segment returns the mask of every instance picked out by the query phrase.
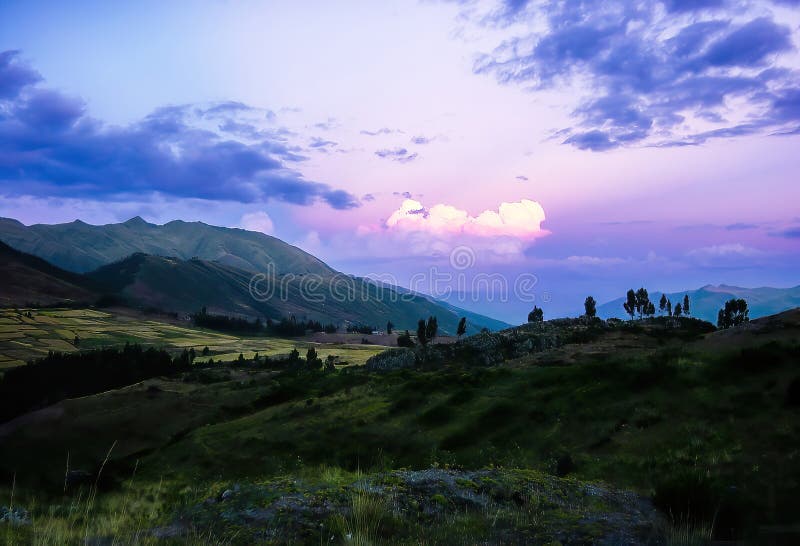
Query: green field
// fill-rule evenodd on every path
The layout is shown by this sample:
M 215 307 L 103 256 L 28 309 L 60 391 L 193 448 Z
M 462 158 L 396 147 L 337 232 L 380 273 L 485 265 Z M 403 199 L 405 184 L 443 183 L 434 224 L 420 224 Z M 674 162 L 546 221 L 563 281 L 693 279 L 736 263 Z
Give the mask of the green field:
M 241 352 L 249 359 L 257 352 L 261 356 L 271 356 L 289 353 L 294 347 L 304 353 L 307 347 L 314 346 L 323 359 L 331 354 L 340 357 L 340 361 L 352 364 L 363 364 L 371 356 L 386 348 L 374 345 L 320 344 L 299 340 L 268 337 L 242 337 L 159 321 L 136 315 L 117 314 L 93 309 L 0 309 L 0 369 L 21 365 L 29 360 L 44 357 L 50 351 L 70 352 L 95 348 L 122 346 L 126 342 L 178 351 L 193 347 L 198 354 L 207 346 L 211 356 L 198 358 L 198 363 L 212 358 L 216 361 L 236 360 Z M 74 345 L 76 335 L 80 340 L 78 346 Z
M 364 544 L 594 544 L 707 544 L 712 527 L 717 538 L 785 543 L 764 529 L 791 529 L 798 523 L 794 500 L 800 487 L 800 311 L 735 330 L 714 332 L 689 320 L 672 327 L 662 320 L 591 329 L 578 321 L 530 326 L 420 350 L 420 367 L 374 374 L 356 366 L 325 373 L 301 368 L 282 370 L 234 362 L 152 379 L 121 389 L 64 401 L 0 427 L 0 509 L 15 487 L 15 504 L 26 507 L 40 523 L 6 530 L 12 544 L 80 543 L 110 536 L 137 543 L 268 544 L 307 543 Z M 528 352 L 495 364 L 485 364 L 480 351 L 512 350 L 511 339 Z M 86 470 L 91 488 L 64 492 L 66 469 Z M 541 342 L 552 335 L 567 342 L 540 350 L 524 340 Z M 460 357 L 442 361 L 434 355 L 470 346 Z M 659 527 L 652 524 L 654 506 L 660 509 Z M 87 491 L 100 491 L 89 505 Z

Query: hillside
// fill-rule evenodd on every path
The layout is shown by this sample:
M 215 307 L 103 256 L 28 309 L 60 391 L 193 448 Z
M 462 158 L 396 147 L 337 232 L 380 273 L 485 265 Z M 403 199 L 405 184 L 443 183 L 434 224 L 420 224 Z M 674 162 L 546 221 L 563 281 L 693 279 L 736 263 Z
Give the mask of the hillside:
M 746 288 L 724 285 L 715 286 L 708 285 L 698 289 L 666 294 L 673 304 L 683 301 L 684 295 L 688 294 L 690 299 L 690 307 L 692 316 L 711 322 L 716 324 L 717 314 L 720 308 L 724 307 L 724 303 L 733 298 L 744 298 L 748 303 L 751 319 L 771 315 L 800 306 L 800 286 L 789 288 L 774 288 L 770 287 Z M 598 316 L 602 318 L 628 318 L 623 308 L 624 296 L 598 306 L 597 311 Z M 649 295 L 651 301 L 657 305 L 663 292 L 653 291 Z
M 113 523 L 122 535 L 144 528 L 190 541 L 195 531 L 214 532 L 217 541 L 246 544 L 260 541 L 265 528 L 301 542 L 318 543 L 335 535 L 335 543 L 346 543 L 346 526 L 363 502 L 375 513 L 374 534 L 404 537 L 398 544 L 418 543 L 421 537 L 440 536 L 443 544 L 485 543 L 640 544 L 704 544 L 712 533 L 718 540 L 770 541 L 774 536 L 759 534 L 796 525 L 800 391 L 800 309 L 723 332 L 694 319 L 613 322 L 564 319 L 471 336 L 452 345 L 416 348 L 417 362 L 406 369 L 374 372 L 358 367 L 326 373 L 234 362 L 171 377 L 158 377 L 127 388 L 62 402 L 0 426 L 0 469 L 8 479 L 16 472 L 17 504 L 25 506 L 35 485 L 63 503 L 65 455 L 69 452 L 71 468 L 93 475 L 114 446 L 103 472 L 104 487 L 118 493 L 107 506 L 118 511 L 120 499 L 134 498 L 138 511 Z M 334 522 L 331 513 L 340 513 L 345 521 Z M 670 533 L 686 539 L 669 542 Z
M 62 268 L 77 272 L 87 272 L 137 253 L 177 257 L 184 260 L 195 258 L 212 261 L 254 272 L 267 272 L 273 266 L 276 273 L 315 273 L 326 276 L 336 272 L 313 256 L 276 238 L 262 233 L 233 228 L 217 227 L 198 222 L 173 221 L 163 225 L 149 224 L 138 216 L 122 223 L 96 226 L 87 224 L 79 220 L 70 223 L 49 225 L 39 224 L 28 226 L 10 218 L 0 218 L 0 240 L 17 249 L 40 257 Z
M 437 316 L 442 333 L 455 333 L 458 321 L 462 315 L 456 309 L 419 295 L 395 292 L 391 287 L 378 285 L 361 279 L 340 275 L 311 278 L 303 275 L 274 276 L 258 287 L 265 292 L 271 285 L 270 297 L 261 301 L 250 294 L 251 273 L 225 264 L 197 259 L 186 260 L 141 254 L 135 255 L 102 267 L 87 275 L 108 292 L 121 296 L 131 305 L 189 314 L 205 306 L 210 313 L 278 319 L 291 316 L 341 324 L 345 321 L 383 328 L 389 319 L 400 329 L 415 330 L 419 318 Z M 498 321 L 470 313 L 467 332 L 475 333 L 484 327 L 496 329 Z
M 97 299 L 96 288 L 90 280 L 80 275 L 66 271 L 50 264 L 43 259 L 15 250 L 0 241 L 0 307 L 40 305 L 51 305 L 57 303 L 71 304 L 80 303 L 91 303 Z

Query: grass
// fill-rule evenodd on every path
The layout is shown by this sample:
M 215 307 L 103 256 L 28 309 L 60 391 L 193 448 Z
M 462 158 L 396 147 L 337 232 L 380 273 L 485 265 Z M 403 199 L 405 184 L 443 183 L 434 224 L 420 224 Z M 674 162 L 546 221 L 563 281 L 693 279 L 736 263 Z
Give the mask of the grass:
M 44 495 L 41 506 L 57 506 L 50 527 L 71 527 L 69 509 L 60 504 L 58 469 L 69 451 L 74 467 L 96 472 L 114 440 L 118 441 L 99 482 L 102 500 L 92 507 L 95 533 L 116 526 L 131 535 L 138 526 L 159 526 L 176 507 L 200 502 L 216 484 L 286 477 L 338 489 L 358 479 L 358 471 L 375 472 L 393 468 L 453 467 L 458 468 L 523 468 L 630 488 L 649 496 L 677 522 L 664 531 L 671 544 L 703 544 L 713 528 L 739 537 L 764 522 L 795 522 L 794 501 L 800 482 L 800 421 L 797 407 L 788 404 L 787 389 L 796 378 L 799 350 L 796 341 L 766 342 L 756 339 L 743 348 L 732 343 L 724 350 L 703 341 L 608 354 L 570 355 L 571 364 L 516 361 L 512 367 L 465 367 L 456 362 L 435 371 L 406 370 L 374 375 L 353 367 L 333 374 L 285 373 L 226 365 L 210 371 L 211 378 L 184 377 L 156 379 L 118 391 L 64 402 L 61 415 L 44 415 L 40 421 L 1 437 L 0 468 L 17 471 L 18 502 L 47 521 L 47 510 L 30 508 L 31 491 Z M 447 543 L 450 535 L 475 543 L 501 528 L 540 530 L 546 505 L 533 495 L 514 508 L 493 507 L 480 514 L 451 510 L 408 536 L 426 536 L 429 544 Z M 337 537 L 349 534 L 367 543 L 382 540 L 398 525 L 391 499 L 371 497 L 369 491 L 356 492 L 336 525 Z M 145 508 L 122 512 L 124 493 Z M 578 507 L 564 515 L 564 526 L 570 524 Z M 152 509 L 154 516 L 137 524 L 137 517 Z M 136 486 L 126 485 L 135 468 Z M 163 484 L 157 497 L 152 496 L 157 484 Z M 11 484 L 11 473 L 1 478 Z
M 295 347 L 304 354 L 308 347 L 314 346 L 323 360 L 329 355 L 338 356 L 343 363 L 363 365 L 368 358 L 386 349 L 377 345 L 320 344 L 304 341 L 270 337 L 244 337 L 136 317 L 124 316 L 92 309 L 0 309 L 0 369 L 24 364 L 28 360 L 46 356 L 49 351 L 71 352 L 79 350 L 123 345 L 127 342 L 179 351 L 193 347 L 199 355 L 206 346 L 212 354 L 198 357 L 197 362 L 210 360 L 228 362 L 236 360 L 241 352 L 250 357 L 257 352 L 261 356 L 272 356 L 289 353 Z M 74 345 L 76 336 L 80 339 L 78 345 Z M 32 317 L 25 316 L 28 311 Z

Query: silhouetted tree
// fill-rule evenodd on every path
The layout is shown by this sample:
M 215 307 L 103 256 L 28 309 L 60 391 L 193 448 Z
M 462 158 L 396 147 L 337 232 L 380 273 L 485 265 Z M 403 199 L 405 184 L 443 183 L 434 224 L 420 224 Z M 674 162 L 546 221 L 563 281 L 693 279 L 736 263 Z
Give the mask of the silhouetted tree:
M 678 317 L 682 316 L 682 305 L 681 303 L 677 303 L 674 309 L 673 316 Z
M 622 304 L 627 314 L 629 314 L 632 320 L 636 311 L 637 301 L 636 294 L 633 289 L 629 289 L 626 295 L 626 301 Z
M 668 316 L 672 316 L 672 304 L 670 300 L 668 300 L 667 303 L 667 314 Z
M 337 369 L 335 367 L 335 363 L 337 359 L 337 357 L 333 355 L 328 355 L 325 361 L 324 370 L 327 373 L 333 372 Z
M 312 346 L 307 349 L 306 358 L 306 365 L 309 369 L 314 370 L 320 369 L 322 365 L 322 361 L 319 357 L 314 347 Z
M 73 344 L 76 348 L 77 347 L 80 345 L 80 339 L 78 335 L 76 335 L 74 337 Z
M 642 287 L 636 291 L 635 296 L 636 303 L 635 306 L 636 310 L 639 314 L 640 318 L 647 313 L 650 304 L 648 292 L 645 288 Z
M 662 295 L 659 302 L 659 310 L 661 314 L 663 314 L 666 308 L 668 302 L 667 298 L 665 294 L 662 294 Z
M 645 314 L 648 316 L 652 316 L 654 315 L 656 311 L 655 304 L 652 302 L 648 302 L 647 307 L 647 311 L 646 309 Z
M 189 361 L 190 363 L 194 361 L 196 357 L 196 353 L 194 347 L 193 347 L 191 348 L 190 348 L 188 353 Z
M 749 311 L 747 302 L 743 299 L 739 299 L 733 298 L 725 303 L 725 307 L 718 312 L 718 328 L 724 329 L 734 327 L 744 323 L 749 322 Z
M 397 345 L 400 347 L 407 347 L 412 348 L 414 347 L 414 343 L 408 330 L 406 330 L 404 334 L 399 335 L 397 339 Z
M 238 362 L 242 363 L 243 361 L 244 363 L 245 359 L 243 353 L 240 353 L 238 357 Z
M 462 317 L 459 322 L 457 328 L 457 335 L 459 338 L 465 334 L 466 330 L 466 317 Z
M 208 356 L 210 354 L 210 350 L 208 346 L 205 346 L 202 352 L 203 357 L 204 356 Z
M 420 344 L 424 346 L 427 345 L 428 340 L 426 336 L 427 329 L 426 328 L 426 324 L 424 319 L 421 319 L 418 321 L 417 338 Z
M 528 322 L 543 322 L 543 310 L 535 305 L 533 309 L 528 316 Z
M 393 328 L 394 328 L 394 324 L 390 321 L 388 321 L 386 326 L 386 330 L 387 334 L 392 334 Z
M 682 310 L 683 314 L 688 315 L 690 315 L 690 302 L 688 294 L 686 294 L 683 299 L 683 305 Z
M 588 296 L 585 300 L 584 304 L 585 310 L 585 314 L 588 318 L 592 318 L 596 316 L 596 301 L 592 296 Z
M 437 335 L 438 331 L 438 319 L 434 316 L 430 316 L 426 325 L 426 337 L 428 342 L 433 342 L 433 341 Z

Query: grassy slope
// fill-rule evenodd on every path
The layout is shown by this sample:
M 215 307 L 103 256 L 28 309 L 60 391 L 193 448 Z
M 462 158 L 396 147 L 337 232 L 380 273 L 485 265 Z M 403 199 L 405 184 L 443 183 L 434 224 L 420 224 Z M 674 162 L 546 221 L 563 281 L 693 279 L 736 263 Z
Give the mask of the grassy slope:
M 0 242 L 0 300 L 0 306 L 7 307 L 18 305 L 42 304 L 47 305 L 59 302 L 93 302 L 97 297 L 96 288 L 90 280 L 52 265 L 38 257 L 18 251 Z
M 383 328 L 389 319 L 400 329 L 415 330 L 418 319 L 437 315 L 441 332 L 455 333 L 460 316 L 454 309 L 418 295 L 395 293 L 392 288 L 341 275 L 319 277 L 319 284 L 309 284 L 309 278 L 302 276 L 282 277 L 271 279 L 274 289 L 268 301 L 260 302 L 252 296 L 249 289 L 252 274 L 243 270 L 217 263 L 200 260 L 184 260 L 139 254 L 100 268 L 88 275 L 97 283 L 139 305 L 186 313 L 196 312 L 203 304 L 212 313 L 230 314 L 277 319 L 291 315 L 339 324 L 344 320 Z M 497 327 L 497 321 L 471 313 L 468 325 L 468 332 L 477 332 L 484 326 Z M 266 284 L 259 284 L 259 290 L 266 291 Z
M 793 509 L 800 473 L 800 409 L 787 405 L 787 385 L 798 378 L 798 312 L 740 332 L 717 332 L 692 341 L 665 338 L 661 332 L 631 331 L 522 358 L 497 368 L 463 368 L 457 365 L 433 371 L 402 371 L 380 375 L 354 371 L 332 375 L 244 375 L 237 371 L 222 382 L 190 386 L 165 380 L 155 394 L 145 387 L 67 402 L 63 415 L 43 415 L 34 427 L 21 427 L 5 436 L 0 468 L 17 470 L 19 484 L 46 477 L 41 468 L 48 468 L 57 484 L 66 452 L 73 449 L 75 465 L 96 468 L 115 439 L 120 442 L 109 475 L 127 477 L 136 458 L 140 478 L 149 484 L 164 477 L 174 487 L 299 472 L 308 465 L 326 464 L 350 468 L 419 468 L 445 464 L 476 468 L 488 465 L 538 469 L 553 472 L 571 470 L 577 477 L 602 480 L 648 493 L 679 511 L 690 504 L 693 515 L 710 519 L 717 510 L 717 526 L 738 527 L 797 520 Z

